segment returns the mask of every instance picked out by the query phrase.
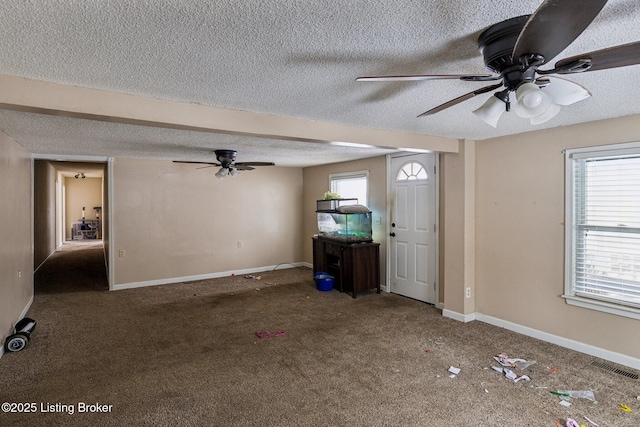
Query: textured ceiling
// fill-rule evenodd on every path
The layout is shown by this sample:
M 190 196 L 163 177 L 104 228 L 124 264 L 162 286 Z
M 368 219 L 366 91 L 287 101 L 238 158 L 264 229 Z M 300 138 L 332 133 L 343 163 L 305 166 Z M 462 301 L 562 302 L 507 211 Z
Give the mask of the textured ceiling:
M 565 108 L 553 120 L 535 127 L 512 113 L 503 115 L 496 130 L 471 114 L 489 95 L 480 96 L 432 116 L 416 118 L 421 112 L 487 84 L 459 80 L 391 83 L 354 82 L 359 75 L 399 74 L 486 73 L 476 40 L 481 30 L 504 19 L 534 12 L 542 0 L 494 1 L 462 0 L 435 1 L 399 0 L 388 2 L 357 0 L 200 1 L 196 0 L 117 0 L 93 2 L 74 0 L 49 2 L 0 0 L 0 74 L 151 97 L 352 126 L 475 140 L 640 113 L 640 65 L 568 76 L 589 90 L 593 97 Z M 282 166 L 303 166 L 390 153 L 389 149 L 352 147 L 274 139 L 256 144 L 256 137 L 173 130 L 30 113 L 0 110 L 0 128 L 33 153 L 183 159 L 204 159 L 214 147 L 239 149 L 239 161 L 273 161 Z M 611 0 L 587 30 L 557 58 L 640 40 L 640 0 Z

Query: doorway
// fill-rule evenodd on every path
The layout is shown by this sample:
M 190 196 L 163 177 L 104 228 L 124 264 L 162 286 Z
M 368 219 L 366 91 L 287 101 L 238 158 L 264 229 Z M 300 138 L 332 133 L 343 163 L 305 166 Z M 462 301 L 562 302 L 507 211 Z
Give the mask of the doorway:
M 108 244 L 109 236 L 107 223 L 108 211 L 108 176 L 109 164 L 106 159 L 99 161 L 52 160 L 44 158 L 34 158 L 33 185 L 34 202 L 33 206 L 34 232 L 33 237 L 35 281 L 34 286 L 37 291 L 44 291 L 50 279 L 63 275 L 69 283 L 73 282 L 75 273 L 85 284 L 91 275 L 95 274 L 97 284 L 94 289 L 108 289 Z
M 437 273 L 437 191 L 438 187 L 437 158 L 436 153 L 389 155 L 389 169 L 390 230 L 388 238 L 389 291 L 431 304 L 436 304 L 438 300 Z

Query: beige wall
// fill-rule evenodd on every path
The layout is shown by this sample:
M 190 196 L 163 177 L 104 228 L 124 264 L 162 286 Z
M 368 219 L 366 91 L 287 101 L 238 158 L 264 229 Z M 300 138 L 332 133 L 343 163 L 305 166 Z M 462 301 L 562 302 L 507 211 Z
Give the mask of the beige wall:
M 493 139 L 477 142 L 476 223 L 476 311 L 491 316 L 551 334 L 640 359 L 640 340 L 631 338 L 640 327 L 640 321 L 568 305 L 561 297 L 564 285 L 564 149 L 636 141 L 640 141 L 640 116 L 628 117 Z
M 132 284 L 261 267 L 301 261 L 302 205 L 302 170 L 298 168 L 265 167 L 243 172 L 236 178 L 218 179 L 214 177 L 215 168 L 199 169 L 194 165 L 178 164 L 168 161 L 141 160 L 117 158 L 113 166 L 112 234 L 110 243 L 114 252 L 115 285 Z M 120 257 L 120 251 L 124 251 L 124 257 Z
M 32 210 L 31 201 L 32 187 L 30 154 L 5 134 L 0 131 L 0 199 L 3 203 L 0 212 L 0 342 L 4 343 L 5 338 L 13 331 L 13 326 L 23 312 L 28 307 L 33 296 Z
M 56 171 L 49 161 L 34 161 L 34 265 L 36 269 L 56 250 L 55 219 L 56 194 Z
M 385 285 L 386 271 L 386 254 L 387 188 L 386 179 L 387 171 L 386 156 L 380 156 L 372 158 L 354 161 L 304 168 L 304 199 L 303 212 L 304 216 L 303 247 L 303 259 L 309 263 L 313 262 L 311 237 L 317 233 L 316 201 L 322 198 L 323 194 L 329 190 L 329 174 L 369 170 L 369 208 L 372 212 L 372 229 L 374 241 L 381 243 L 380 250 L 381 272 L 381 284 Z M 376 218 L 380 218 L 380 225 L 376 224 Z
M 472 296 L 475 295 L 475 201 L 476 195 L 475 190 L 476 142 L 462 140 L 459 145 L 459 152 L 455 154 L 441 154 L 440 161 L 440 239 L 439 244 L 440 262 L 440 291 L 439 298 L 445 309 L 461 315 L 467 315 L 475 312 L 475 298 L 465 298 L 465 289 L 470 287 Z
M 71 232 L 72 223 L 82 219 L 82 208 L 85 207 L 85 220 L 96 220 L 96 212 L 93 208 L 98 206 L 102 206 L 102 178 L 93 178 L 77 179 L 73 177 L 65 177 L 65 199 L 66 203 L 65 208 L 66 218 L 65 231 L 66 239 L 72 239 Z

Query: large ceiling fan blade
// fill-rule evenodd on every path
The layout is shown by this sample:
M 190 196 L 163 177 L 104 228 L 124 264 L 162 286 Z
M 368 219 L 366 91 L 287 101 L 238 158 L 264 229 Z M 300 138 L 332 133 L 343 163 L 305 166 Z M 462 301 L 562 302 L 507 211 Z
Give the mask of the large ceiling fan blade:
M 221 164 L 217 163 L 206 162 L 196 161 L 172 161 L 175 163 L 194 164 L 201 164 L 213 166 L 221 166 Z
M 271 162 L 241 162 L 237 163 L 235 163 L 231 166 L 237 167 L 246 166 L 275 166 L 275 163 Z
M 591 64 L 589 68 L 577 71 L 594 71 L 640 64 L 640 41 L 626 44 L 595 51 L 585 53 L 560 60 L 555 65 L 555 69 L 558 69 L 581 60 L 590 60 Z M 558 71 L 561 74 L 568 74 L 576 71 Z
M 537 10 L 532 14 L 518 37 L 513 52 L 512 57 L 515 63 L 524 55 L 533 54 L 543 55 L 544 61 L 540 65 L 553 59 L 576 39 L 589 25 L 595 19 L 608 0 L 585 0 L 581 1 L 569 0 L 545 0 Z
M 428 75 L 407 75 L 385 76 L 366 76 L 358 77 L 355 81 L 374 81 L 387 82 L 410 81 L 441 80 L 446 79 L 454 79 L 475 81 L 496 80 L 503 78 L 499 75 L 483 74 L 430 74 Z
M 246 164 L 242 164 L 242 163 L 240 164 L 236 164 L 231 166 L 231 168 L 233 168 L 239 171 L 241 171 L 254 170 L 255 168 Z
M 489 92 L 499 88 L 503 85 L 501 83 L 489 86 L 471 92 L 451 100 L 438 106 L 431 109 L 419 115 L 418 117 L 421 117 L 434 114 L 448 108 L 458 104 L 474 97 L 477 95 Z
M 574 82 L 564 79 L 556 77 L 543 77 L 549 80 L 549 84 L 541 88 L 542 91 L 550 95 L 553 103 L 564 106 L 570 105 L 585 99 L 591 96 L 590 92 L 582 86 Z

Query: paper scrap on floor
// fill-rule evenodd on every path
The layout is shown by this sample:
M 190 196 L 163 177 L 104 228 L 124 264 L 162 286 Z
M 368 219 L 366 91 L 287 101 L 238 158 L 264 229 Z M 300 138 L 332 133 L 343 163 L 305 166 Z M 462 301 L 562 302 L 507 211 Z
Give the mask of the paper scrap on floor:
M 518 382 L 521 380 L 529 381 L 530 377 L 526 375 L 523 375 L 519 377 L 518 378 L 516 373 L 508 369 L 494 366 L 492 366 L 492 369 L 500 373 L 504 373 L 507 378 L 513 380 L 514 382 Z
M 516 358 L 509 358 L 506 353 L 501 353 L 494 357 L 494 359 L 503 366 L 515 368 L 520 369 L 524 369 L 536 363 L 536 361 L 528 361 L 524 359 Z

